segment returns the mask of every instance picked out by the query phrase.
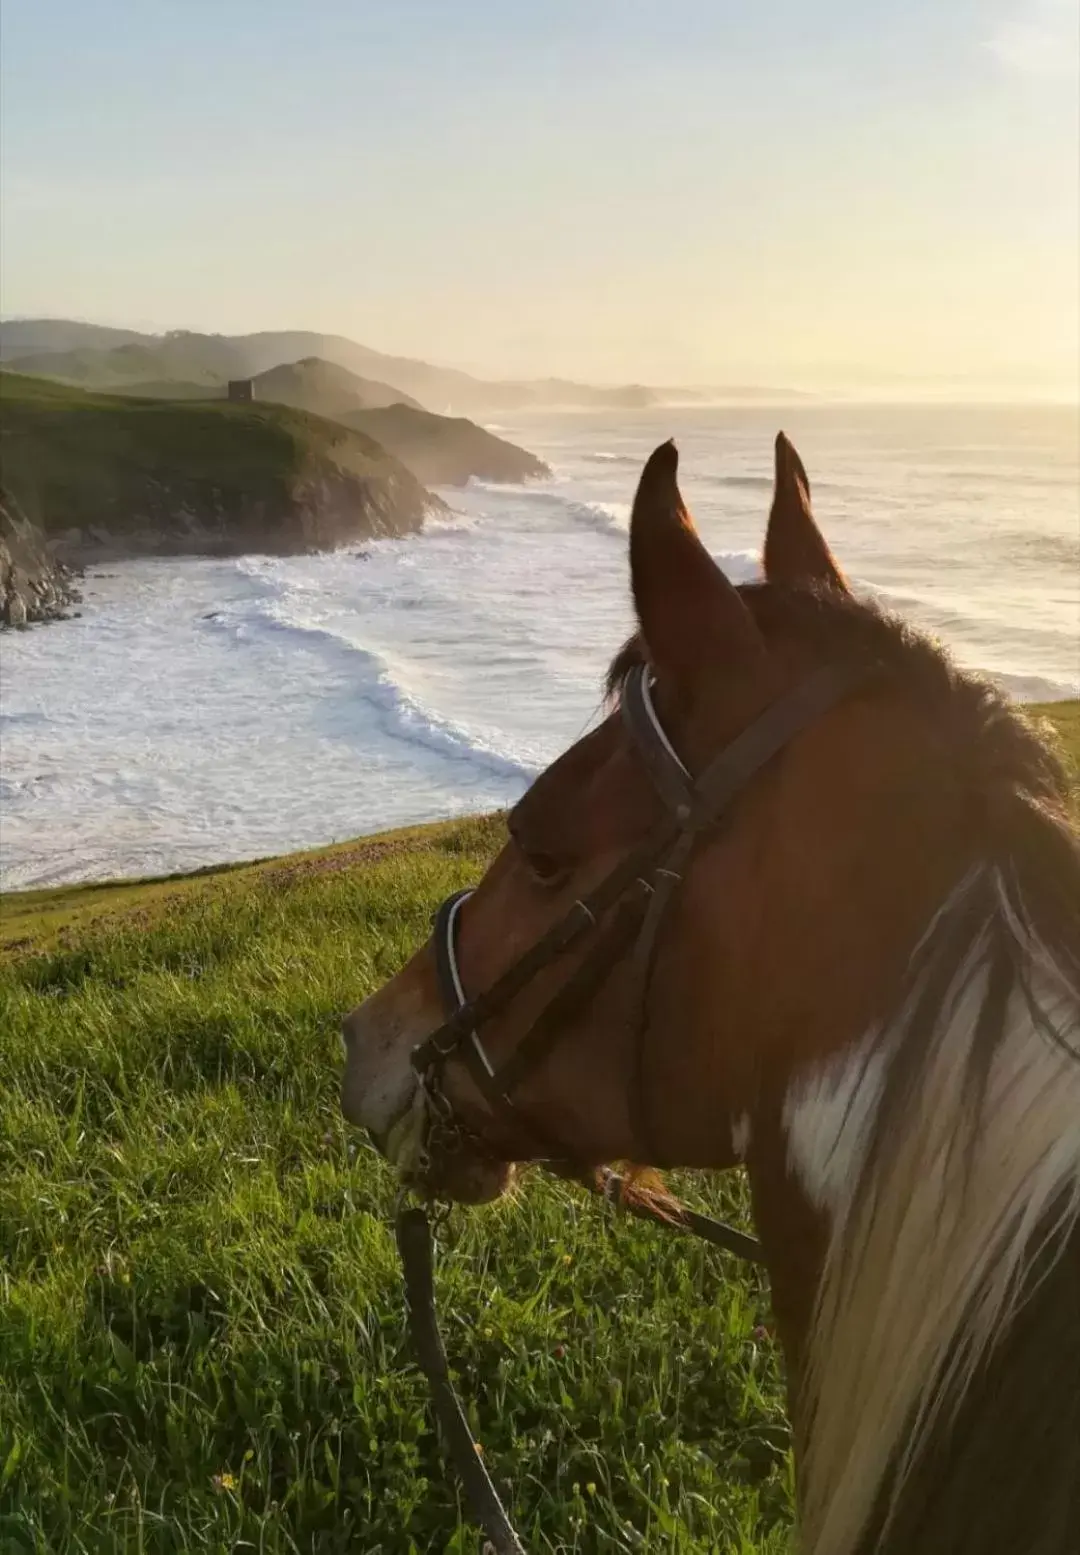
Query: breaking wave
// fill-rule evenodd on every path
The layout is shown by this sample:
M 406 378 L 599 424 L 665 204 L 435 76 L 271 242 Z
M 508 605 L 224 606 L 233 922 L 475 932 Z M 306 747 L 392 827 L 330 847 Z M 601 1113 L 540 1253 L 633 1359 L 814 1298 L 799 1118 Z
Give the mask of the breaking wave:
M 351 736 L 360 743 L 370 741 L 372 716 L 379 736 L 415 747 L 444 760 L 464 763 L 487 778 L 522 786 L 532 781 L 539 769 L 522 760 L 495 740 L 435 712 L 408 685 L 403 674 L 379 653 L 335 629 L 331 623 L 308 616 L 298 610 L 286 591 L 277 598 L 269 597 L 254 610 L 246 610 L 236 618 L 224 612 L 210 619 L 208 626 L 230 632 L 239 643 L 263 635 L 283 638 L 294 647 L 317 653 L 325 666 L 337 672 L 357 704 L 367 709 L 370 717 L 355 720 Z

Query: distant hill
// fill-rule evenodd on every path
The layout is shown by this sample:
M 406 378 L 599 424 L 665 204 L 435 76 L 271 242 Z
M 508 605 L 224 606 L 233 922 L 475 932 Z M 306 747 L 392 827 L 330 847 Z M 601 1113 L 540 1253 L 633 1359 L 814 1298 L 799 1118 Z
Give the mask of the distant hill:
M 150 337 L 103 349 L 90 346 L 67 351 L 48 351 L 31 356 L 6 359 L 10 369 L 19 373 L 45 376 L 61 381 L 96 390 L 109 390 L 149 383 L 176 383 L 220 389 L 229 378 L 250 376 L 242 357 L 224 337 L 183 335 L 158 339 Z
M 62 319 L 13 319 L 0 322 L 0 361 L 46 353 L 109 349 L 126 344 L 142 342 L 149 338 L 141 332 Z
M 487 381 L 456 369 L 381 353 L 347 338 L 304 331 L 277 331 L 231 336 L 176 331 L 160 336 L 137 334 L 103 349 L 80 334 L 77 347 L 62 349 L 48 342 L 57 338 L 58 321 L 21 321 L 0 323 L 0 348 L 6 361 L 17 371 L 51 376 L 91 388 L 115 388 L 143 382 L 221 383 L 229 378 L 257 376 L 283 364 L 317 357 L 370 381 L 386 385 L 438 413 L 473 414 L 548 407 L 638 408 L 675 401 L 693 403 L 713 398 L 711 391 L 687 389 L 657 389 L 641 385 L 598 387 L 555 378 L 515 381 Z M 71 331 L 86 331 L 94 326 L 70 324 Z
M 161 400 L 91 394 L 43 379 L 0 373 L 0 452 L 5 486 L 28 518 L 51 539 L 64 542 L 68 557 L 85 560 L 92 555 L 285 553 L 338 545 L 350 540 L 417 531 L 427 511 L 441 506 L 406 467 L 363 432 L 283 405 Z
M 401 404 L 386 408 L 354 412 L 344 417 L 345 424 L 368 434 L 399 459 L 426 485 L 464 485 L 472 478 L 511 483 L 551 475 L 548 467 L 531 453 L 490 433 L 466 418 L 450 418 Z
M 472 477 L 498 481 L 517 482 L 551 473 L 545 464 L 527 451 L 488 432 L 467 419 L 444 417 L 424 410 L 390 386 L 363 379 L 335 365 L 316 358 L 276 368 L 253 378 L 256 403 L 282 403 L 319 414 L 372 436 L 398 458 L 425 484 L 464 485 Z M 182 401 L 224 399 L 225 387 L 166 382 L 125 385 L 117 394 Z
M 354 411 L 373 410 L 402 403 L 416 410 L 421 408 L 416 401 L 388 384 L 361 377 L 336 363 L 317 357 L 309 357 L 291 363 L 283 364 L 256 375 L 253 380 L 255 399 L 289 405 L 337 420 Z

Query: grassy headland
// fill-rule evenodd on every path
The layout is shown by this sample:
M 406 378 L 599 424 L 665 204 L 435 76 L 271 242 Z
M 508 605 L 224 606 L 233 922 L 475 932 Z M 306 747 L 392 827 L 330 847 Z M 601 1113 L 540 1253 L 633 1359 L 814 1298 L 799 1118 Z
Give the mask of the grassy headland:
M 383 1162 L 340 1122 L 337 1017 L 395 970 L 425 935 L 437 900 L 481 871 L 504 835 L 497 817 L 406 831 L 302 855 L 170 880 L 19 893 L 0 899 L 0 1549 L 66 1555 L 176 1555 L 189 1551 L 398 1552 L 475 1549 L 430 1430 L 424 1385 L 410 1364 L 390 1221 L 395 1186 Z M 768 1333 L 765 1283 L 702 1244 L 604 1216 L 572 1189 L 537 1177 L 513 1201 L 453 1217 L 438 1281 L 451 1357 L 495 1477 L 513 1483 L 512 1502 L 531 1550 L 775 1552 L 786 1548 L 791 1486 L 778 1357 Z M 742 1184 L 733 1176 L 693 1190 L 695 1197 L 735 1220 L 747 1216 Z M 1047 708 L 1080 761 L 1080 703 Z
M 361 378 L 332 363 L 312 359 L 276 368 L 256 380 L 257 398 L 250 404 L 227 403 L 221 386 L 203 388 L 195 382 L 153 383 L 153 394 L 97 393 L 42 377 L 0 372 L 0 458 L 9 497 L 45 539 L 60 541 L 70 561 L 149 554 L 206 554 L 299 551 L 415 531 L 441 502 L 426 490 L 426 484 L 465 484 L 471 476 L 514 482 L 550 473 L 541 460 L 466 420 L 436 416 L 411 403 L 386 404 L 397 390 Z
M 366 434 L 298 410 L 274 404 L 235 405 L 216 401 L 165 401 L 89 393 L 42 379 L 6 373 L 0 375 L 0 448 L 6 484 L 27 516 L 52 538 L 76 529 L 75 546 L 110 545 L 118 551 L 290 550 L 418 528 L 434 500 L 403 465 Z
M 534 455 L 464 418 L 436 415 L 418 407 L 398 403 L 384 408 L 357 410 L 339 417 L 348 425 L 375 439 L 410 469 L 423 484 L 463 486 L 472 478 L 509 483 L 550 476 L 550 468 Z

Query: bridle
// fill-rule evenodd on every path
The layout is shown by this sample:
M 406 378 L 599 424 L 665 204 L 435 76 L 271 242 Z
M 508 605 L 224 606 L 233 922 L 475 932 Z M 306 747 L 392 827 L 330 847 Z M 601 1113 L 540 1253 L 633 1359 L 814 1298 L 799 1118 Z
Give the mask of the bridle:
M 874 667 L 861 664 L 822 666 L 770 705 L 694 778 L 666 735 L 652 701 L 649 669 L 643 663 L 630 668 L 619 698 L 623 722 L 664 807 L 664 815 L 651 834 L 483 993 L 469 999 L 462 984 L 457 953 L 457 922 L 469 889 L 447 897 L 434 916 L 433 943 L 439 987 L 447 1019 L 411 1053 L 424 1129 L 416 1159 L 418 1188 L 437 1178 L 438 1164 L 466 1144 L 483 1155 L 492 1153 L 481 1137 L 457 1117 L 444 1091 L 445 1068 L 452 1057 L 462 1061 L 493 1113 L 531 1141 L 537 1158 L 562 1164 L 579 1176 L 573 1153 L 543 1124 L 516 1105 L 512 1094 L 557 1044 L 570 1014 L 588 1003 L 626 953 L 632 957 L 631 1011 L 634 1065 L 628 1101 L 639 1161 L 663 1166 L 651 1139 L 645 1072 L 649 991 L 663 918 L 682 881 L 697 841 L 714 828 L 747 784 L 798 735 L 869 678 Z M 595 945 L 539 1014 L 513 1052 L 498 1068 L 492 1063 L 479 1034 L 484 1024 L 508 1006 L 541 970 L 565 954 L 586 934 L 596 934 Z
M 629 1100 L 640 1162 L 663 1165 L 651 1144 L 645 1082 L 648 994 L 663 917 L 683 878 L 697 841 L 718 823 L 740 792 L 791 740 L 869 678 L 875 668 L 866 664 L 822 667 L 772 704 L 694 778 L 667 737 L 653 705 L 647 667 L 632 667 L 621 690 L 621 717 L 664 805 L 664 815 L 651 834 L 482 994 L 467 998 L 457 956 L 457 923 L 467 889 L 445 899 L 434 917 L 433 944 L 446 1021 L 412 1053 L 422 1136 L 413 1157 L 419 1174 L 410 1185 L 428 1196 L 440 1162 L 467 1142 L 475 1152 L 492 1156 L 484 1140 L 456 1116 L 443 1087 L 446 1064 L 455 1057 L 462 1061 L 492 1110 L 534 1141 L 537 1157 L 607 1196 L 598 1174 L 574 1164 L 574 1155 L 548 1129 L 513 1103 L 512 1092 L 555 1046 L 571 1012 L 588 1002 L 626 951 L 632 955 L 633 1074 Z M 483 1460 L 453 1382 L 436 1315 L 431 1224 L 422 1205 L 408 1204 L 406 1194 L 399 1205 L 396 1232 L 403 1270 L 410 1327 L 418 1360 L 430 1386 L 434 1408 L 471 1509 L 495 1555 L 526 1555 Z M 566 953 L 583 935 L 596 934 L 595 944 L 533 1022 L 512 1054 L 496 1068 L 479 1035 L 482 1025 L 506 1007 L 542 968 Z M 675 1205 L 676 1213 L 631 1200 L 632 1211 L 661 1225 L 690 1232 L 742 1258 L 763 1262 L 761 1245 L 737 1229 Z

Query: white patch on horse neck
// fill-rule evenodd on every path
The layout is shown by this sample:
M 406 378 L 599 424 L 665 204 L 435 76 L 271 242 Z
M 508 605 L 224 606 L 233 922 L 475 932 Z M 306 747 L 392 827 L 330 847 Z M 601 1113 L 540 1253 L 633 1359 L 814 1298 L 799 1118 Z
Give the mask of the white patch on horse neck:
M 970 1064 L 984 1006 L 992 994 L 989 930 L 977 940 L 943 996 L 921 1068 L 919 1099 L 876 1164 L 872 1195 L 858 1197 L 858 1182 L 893 1043 L 910 1036 L 910 1014 L 794 1085 L 785 1108 L 790 1160 L 810 1197 L 828 1211 L 833 1226 L 818 1299 L 807 1378 L 809 1436 L 803 1460 L 802 1535 L 806 1555 L 853 1555 L 891 1464 L 901 1487 L 919 1446 L 943 1410 L 958 1408 L 985 1354 L 1014 1317 L 1030 1264 L 1047 1237 L 1059 1251 L 1080 1218 L 1080 1028 L 1076 991 L 999 889 L 1001 917 L 1009 924 L 1024 971 L 1009 991 L 1002 1038 L 990 1055 L 970 1146 L 961 1158 L 953 1152 L 957 1137 L 969 1124 L 973 1092 Z
M 748 1153 L 752 1135 L 750 1117 L 745 1112 L 733 1119 L 731 1133 L 733 1151 L 739 1161 L 745 1162 Z
M 788 1165 L 815 1208 L 834 1212 L 859 1173 L 880 1100 L 886 1059 L 872 1032 L 866 1039 L 839 1052 L 821 1064 L 796 1075 L 784 1100 L 783 1121 L 788 1143 Z

